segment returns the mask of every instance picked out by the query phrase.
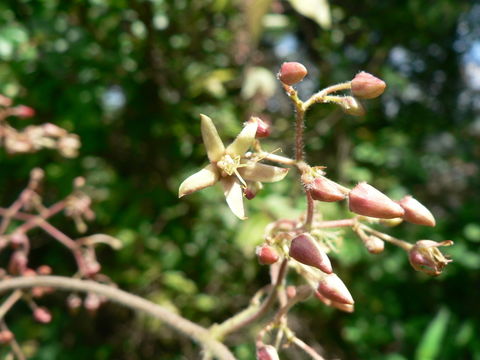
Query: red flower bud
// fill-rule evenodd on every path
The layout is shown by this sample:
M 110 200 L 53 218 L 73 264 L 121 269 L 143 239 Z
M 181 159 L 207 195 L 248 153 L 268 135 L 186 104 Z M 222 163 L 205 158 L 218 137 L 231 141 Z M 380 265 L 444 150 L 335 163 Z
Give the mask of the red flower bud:
M 332 307 L 334 307 L 340 310 L 345 312 L 352 313 L 354 310 L 354 305 L 348 304 L 346 304 L 330 300 L 325 297 L 317 291 L 315 291 L 315 296 L 320 300 L 326 305 Z
M 256 122 L 257 124 L 257 130 L 255 136 L 255 137 L 260 138 L 265 138 L 269 136 L 271 132 L 271 129 L 270 124 L 258 117 L 256 117 L 252 116 L 249 120 L 249 122 Z
M 303 64 L 296 62 L 286 62 L 283 63 L 279 72 L 277 75 L 278 79 L 283 83 L 287 85 L 293 85 L 303 80 L 303 79 L 308 73 L 307 69 Z
M 440 251 L 437 247 L 444 246 L 449 246 L 453 245 L 453 241 L 449 240 L 445 241 L 439 243 L 431 240 L 419 240 L 409 251 L 409 260 L 412 266 L 415 270 L 424 272 L 429 275 L 436 276 L 440 275 L 445 266 L 453 260 L 447 259 Z
M 403 218 L 407 221 L 418 225 L 422 225 L 434 227 L 436 224 L 434 217 L 428 209 L 418 201 L 411 196 L 406 196 L 398 202 L 400 206 L 404 209 L 404 214 Z
M 52 315 L 51 314 L 46 308 L 43 307 L 39 307 L 35 309 L 33 315 L 35 320 L 38 322 L 45 324 L 50 323 L 52 319 Z
M 309 175 L 304 175 L 302 177 L 306 190 L 309 191 L 313 199 L 318 201 L 331 202 L 339 201 L 345 199 L 346 195 L 342 192 L 337 184 L 329 179 L 322 176 L 313 177 Z
M 379 218 L 392 218 L 401 217 L 405 214 L 403 208 L 384 194 L 370 185 L 364 182 L 357 185 L 349 194 L 349 206 L 351 211 L 360 215 Z
M 275 348 L 271 345 L 264 345 L 259 347 L 258 346 L 256 356 L 257 360 L 279 360 L 279 357 L 277 352 Z
M 349 291 L 345 285 L 342 281 L 336 274 L 332 273 L 325 276 L 319 283 L 317 290 L 320 294 L 331 301 L 340 303 L 345 304 L 353 305 L 354 301 Z
M 261 182 L 256 181 L 254 182 L 248 182 L 247 187 L 243 191 L 245 197 L 249 200 L 251 200 L 256 197 L 257 193 L 263 188 L 263 186 Z
M 358 73 L 351 82 L 351 86 L 352 94 L 357 97 L 366 99 L 370 99 L 375 98 L 381 95 L 384 91 L 386 87 L 386 83 L 380 79 L 366 72 L 362 72 Z
M 364 108 L 362 104 L 355 98 L 350 96 L 345 96 L 339 104 L 341 106 L 345 113 L 355 116 L 362 116 L 366 113 Z
M 268 245 L 264 244 L 265 245 L 259 246 L 256 249 L 256 253 L 259 263 L 263 265 L 269 265 L 273 264 L 278 261 L 279 257 L 279 256 L 276 250 L 272 247 Z
M 332 269 L 330 261 L 327 255 L 324 251 L 320 249 L 311 235 L 305 233 L 298 236 L 293 239 L 290 246 L 289 255 L 296 260 L 306 265 L 315 267 L 328 274 L 332 273 Z
M 33 108 L 23 105 L 19 105 L 13 108 L 12 109 L 12 113 L 17 116 L 21 118 L 29 118 L 34 116 L 35 115 L 35 111 Z

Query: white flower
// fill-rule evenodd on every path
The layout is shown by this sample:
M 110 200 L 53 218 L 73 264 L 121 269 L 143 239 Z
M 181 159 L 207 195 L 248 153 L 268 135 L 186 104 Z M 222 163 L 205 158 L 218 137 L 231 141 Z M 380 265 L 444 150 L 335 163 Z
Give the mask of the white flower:
M 253 143 L 257 129 L 257 122 L 247 122 L 245 126 L 238 136 L 229 146 L 225 147 L 212 121 L 208 116 L 201 114 L 201 130 L 203 141 L 205 145 L 210 164 L 200 170 L 183 181 L 179 188 L 179 197 L 181 197 L 221 182 L 224 190 L 224 194 L 228 205 L 234 214 L 241 219 L 246 219 L 243 201 L 243 190 L 246 186 L 246 181 L 271 182 L 281 181 L 288 174 L 288 169 L 262 164 L 244 158 L 244 155 Z

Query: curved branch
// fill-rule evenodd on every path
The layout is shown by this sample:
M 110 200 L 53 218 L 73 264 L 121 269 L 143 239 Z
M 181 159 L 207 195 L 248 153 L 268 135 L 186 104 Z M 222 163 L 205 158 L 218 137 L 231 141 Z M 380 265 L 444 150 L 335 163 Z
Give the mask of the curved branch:
M 210 351 L 213 355 L 222 360 L 235 360 L 235 358 L 225 345 L 219 342 L 213 338 L 208 330 L 172 312 L 161 306 L 140 297 L 116 288 L 88 280 L 82 280 L 57 276 L 36 276 L 32 277 L 19 277 L 0 281 L 0 293 L 10 290 L 29 288 L 40 286 L 41 287 L 52 287 L 57 289 L 84 292 L 91 292 L 104 297 L 112 301 L 137 311 L 146 313 L 153 317 L 158 318 L 174 329 L 190 338 Z

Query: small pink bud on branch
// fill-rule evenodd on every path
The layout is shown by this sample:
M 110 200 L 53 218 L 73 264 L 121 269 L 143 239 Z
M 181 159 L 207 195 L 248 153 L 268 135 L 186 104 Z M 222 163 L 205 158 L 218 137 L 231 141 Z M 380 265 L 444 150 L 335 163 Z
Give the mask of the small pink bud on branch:
M 0 344 L 7 344 L 11 342 L 14 338 L 14 334 L 9 330 L 4 330 L 0 331 Z
M 33 315 L 35 320 L 40 323 L 46 324 L 51 322 L 52 318 L 50 311 L 43 307 L 39 307 L 35 309 Z
M 317 290 L 321 295 L 330 300 L 336 302 L 343 304 L 353 305 L 354 301 L 349 291 L 343 282 L 336 274 L 332 273 L 325 276 L 319 283 Z
M 434 227 L 436 224 L 435 219 L 432 214 L 427 208 L 414 198 L 411 196 L 406 196 L 397 203 L 403 208 L 405 213 L 403 217 L 405 220 L 414 224 Z
M 253 122 L 257 123 L 257 130 L 255 136 L 257 138 L 265 138 L 269 136 L 271 132 L 271 128 L 270 124 L 258 117 L 253 116 L 247 121 L 249 122 Z
M 360 182 L 349 194 L 349 206 L 351 211 L 360 215 L 378 218 L 395 218 L 404 216 L 404 211 L 402 207 L 387 196 L 372 186 L 364 182 Z
M 351 86 L 352 94 L 356 97 L 366 99 L 372 99 L 377 97 L 381 95 L 384 91 L 386 87 L 386 83 L 385 82 L 369 73 L 361 71 L 363 72 L 358 73 L 351 82 Z
M 339 201 L 345 199 L 346 195 L 341 191 L 338 185 L 334 182 L 322 176 L 318 176 L 314 177 L 309 174 L 302 175 L 302 180 L 307 191 L 309 191 L 313 199 L 319 201 L 330 202 L 334 202 Z
M 279 357 L 277 352 L 275 348 L 271 345 L 263 345 L 259 347 L 257 347 L 257 351 L 256 356 L 257 360 L 279 360 Z
M 314 239 L 309 233 L 305 233 L 298 236 L 293 239 L 290 246 L 289 255 L 294 259 L 303 264 L 317 268 L 324 272 L 328 274 L 332 273 L 332 267 L 329 259 L 327 255 L 324 251 L 319 248 Z
M 269 265 L 273 264 L 277 262 L 279 258 L 279 256 L 276 250 L 272 247 L 269 245 L 265 244 L 256 248 L 256 253 L 259 263 L 263 265 Z
M 286 62 L 283 63 L 279 72 L 277 75 L 278 79 L 283 83 L 287 85 L 293 85 L 303 80 L 303 79 L 308 73 L 307 69 L 303 64 L 296 62 Z

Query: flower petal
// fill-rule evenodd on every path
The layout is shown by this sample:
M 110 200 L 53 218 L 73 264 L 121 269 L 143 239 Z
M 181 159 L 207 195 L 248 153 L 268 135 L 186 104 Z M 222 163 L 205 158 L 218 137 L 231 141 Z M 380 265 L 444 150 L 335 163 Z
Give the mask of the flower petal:
M 237 155 L 243 156 L 252 144 L 254 140 L 258 125 L 256 122 L 247 122 L 243 129 L 233 142 L 227 147 L 226 152 L 229 154 L 234 156 Z
M 227 203 L 233 213 L 239 218 L 243 220 L 246 219 L 243 201 L 243 193 L 241 185 L 234 176 L 229 176 L 231 177 L 222 178 L 221 181 L 224 188 L 224 194 L 226 198 Z
M 244 167 L 239 168 L 238 170 L 241 176 L 246 180 L 252 181 L 269 182 L 276 182 L 281 180 L 285 177 L 289 170 L 290 169 L 273 166 L 252 162 L 250 162 Z
M 223 155 L 225 151 L 224 145 L 218 134 L 217 130 L 213 122 L 207 115 L 201 114 L 201 131 L 204 144 L 206 148 L 207 154 L 210 161 L 213 162 L 220 160 Z
M 218 181 L 219 175 L 216 166 L 212 164 L 210 164 L 205 167 L 199 171 L 190 176 L 182 182 L 179 188 L 179 198 L 194 192 L 205 188 L 214 185 Z

